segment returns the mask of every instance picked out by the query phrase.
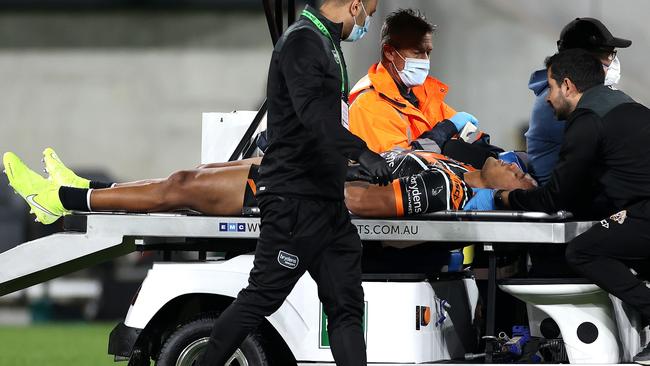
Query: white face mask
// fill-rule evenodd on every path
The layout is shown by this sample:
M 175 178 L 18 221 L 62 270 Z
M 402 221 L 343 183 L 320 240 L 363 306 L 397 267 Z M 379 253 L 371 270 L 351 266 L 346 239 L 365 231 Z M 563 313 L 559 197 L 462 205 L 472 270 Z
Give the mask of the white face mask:
M 410 88 L 424 84 L 425 81 L 429 73 L 430 65 L 430 60 L 428 59 L 405 58 L 400 54 L 396 51 L 397 54 L 405 61 L 405 65 L 403 71 L 399 71 L 396 67 L 394 63 L 393 64 L 400 78 L 406 87 Z
M 620 68 L 621 70 L 620 62 L 617 56 L 616 56 L 609 66 L 606 69 L 606 73 L 604 85 L 607 86 L 616 86 L 619 82 L 621 77 L 621 73 Z

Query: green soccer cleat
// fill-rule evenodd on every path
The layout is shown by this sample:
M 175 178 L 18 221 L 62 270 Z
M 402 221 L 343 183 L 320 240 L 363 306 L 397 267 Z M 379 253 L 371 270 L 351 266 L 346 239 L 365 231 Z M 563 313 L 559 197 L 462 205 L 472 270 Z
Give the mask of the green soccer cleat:
M 12 152 L 6 152 L 3 157 L 3 161 L 5 172 L 9 180 L 9 184 L 14 190 L 18 194 L 26 200 L 31 209 L 30 212 L 36 214 L 36 221 L 46 224 L 50 224 L 54 222 L 62 216 L 68 213 L 64 208 L 59 198 L 59 185 L 52 181 L 46 179 L 30 169 Z
M 48 147 L 43 152 L 43 161 L 45 164 L 45 169 L 48 174 L 50 179 L 58 185 L 77 188 L 90 188 L 90 180 L 77 176 L 72 170 L 65 166 L 56 153 L 52 148 Z

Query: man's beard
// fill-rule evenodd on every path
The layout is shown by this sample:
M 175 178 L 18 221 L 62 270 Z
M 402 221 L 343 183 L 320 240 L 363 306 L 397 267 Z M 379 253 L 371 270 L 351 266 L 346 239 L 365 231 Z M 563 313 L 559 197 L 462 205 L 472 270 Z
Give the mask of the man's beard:
M 557 107 L 551 105 L 554 111 L 555 117 L 556 115 L 557 120 L 561 121 L 566 120 L 571 113 L 571 106 L 569 102 L 565 99 L 562 99 Z

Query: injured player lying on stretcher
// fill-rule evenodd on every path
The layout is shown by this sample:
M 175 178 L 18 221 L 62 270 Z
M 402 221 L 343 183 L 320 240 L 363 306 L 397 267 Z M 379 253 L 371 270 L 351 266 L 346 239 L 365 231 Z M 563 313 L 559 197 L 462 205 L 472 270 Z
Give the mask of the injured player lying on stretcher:
M 40 223 L 49 224 L 71 211 L 152 213 L 182 210 L 192 210 L 206 215 L 223 216 L 242 215 L 242 208 L 256 206 L 255 198 L 257 174 L 261 157 L 232 162 L 203 165 L 194 170 L 178 171 L 166 178 L 122 183 L 106 183 L 90 181 L 77 176 L 72 170 L 68 169 L 50 147 L 43 151 L 45 168 L 49 175 L 47 179 L 30 169 L 12 152 L 4 153 L 3 160 L 6 174 L 13 189 L 25 199 Z M 360 181 L 347 182 L 345 190 L 346 204 L 353 214 L 364 217 L 386 217 L 409 216 L 444 210 L 462 210 L 478 189 L 483 188 L 512 190 L 517 188 L 530 189 L 536 186 L 535 180 L 523 172 L 520 162 L 509 163 L 492 158 L 487 159 L 481 171 L 439 154 L 423 151 L 405 151 L 393 150 L 382 154 L 392 168 L 395 179 L 391 185 L 383 187 Z M 348 180 L 353 180 L 361 176 L 358 167 L 350 166 Z

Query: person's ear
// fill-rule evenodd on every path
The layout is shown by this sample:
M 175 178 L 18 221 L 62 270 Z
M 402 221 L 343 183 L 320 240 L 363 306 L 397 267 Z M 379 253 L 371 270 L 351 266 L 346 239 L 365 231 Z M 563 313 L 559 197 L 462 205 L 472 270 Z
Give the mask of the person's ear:
M 382 48 L 382 52 L 385 59 L 391 62 L 394 62 L 395 60 L 395 51 L 393 47 L 387 44 L 384 44 Z
M 352 16 L 356 18 L 362 11 L 362 7 L 361 2 L 363 0 L 353 0 L 350 5 L 350 12 L 352 15 Z
M 564 83 L 566 83 L 566 96 L 568 97 L 572 97 L 579 93 L 579 92 L 576 86 L 570 79 L 566 78 L 564 79 Z
M 571 87 L 574 87 L 574 85 L 569 78 L 564 78 L 561 85 L 560 86 L 560 90 L 563 96 L 566 97 L 570 96 L 571 92 Z

